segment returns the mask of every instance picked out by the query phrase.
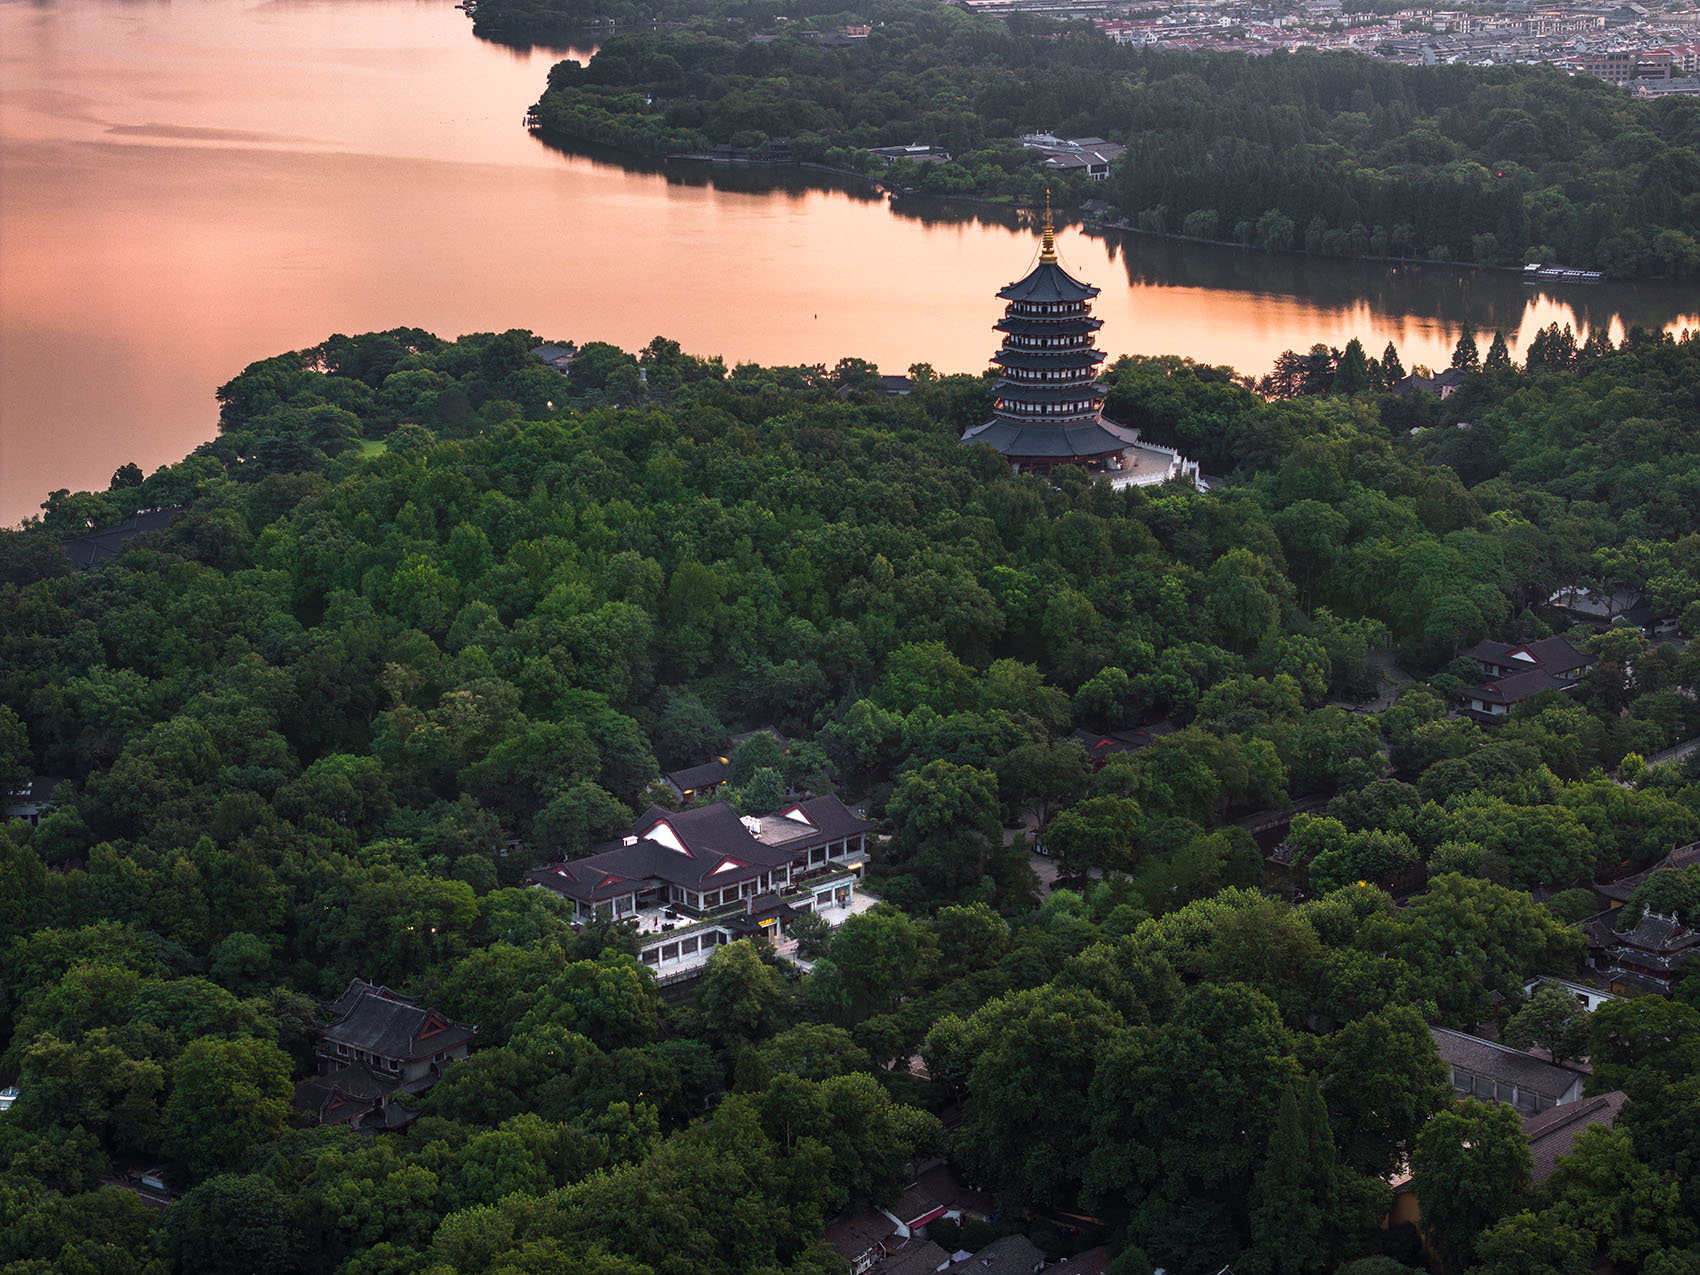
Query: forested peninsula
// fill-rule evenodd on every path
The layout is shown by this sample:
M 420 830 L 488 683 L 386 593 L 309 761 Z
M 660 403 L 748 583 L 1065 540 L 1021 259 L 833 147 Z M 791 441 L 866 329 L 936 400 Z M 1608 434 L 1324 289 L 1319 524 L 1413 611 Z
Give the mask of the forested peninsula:
M 1700 270 L 1700 98 L 1634 99 L 1610 84 L 1547 66 L 1407 68 L 1354 55 L 1188 53 L 1123 47 L 1087 25 L 976 16 L 926 0 L 883 0 L 863 11 L 779 17 L 747 4 L 660 15 L 658 30 L 633 33 L 623 20 L 587 65 L 559 63 L 536 107 L 536 127 L 544 138 L 606 144 L 636 154 L 697 153 L 722 143 L 757 154 L 781 137 L 787 158 L 868 172 L 900 189 L 1039 204 L 1047 187 L 1071 207 L 1099 198 L 1136 229 L 1341 257 L 1444 260 L 1495 266 L 1557 261 L 1618 276 L 1694 277 Z M 495 38 L 534 38 L 611 13 L 606 4 L 482 0 L 476 29 Z M 1100 138 L 1127 146 L 1105 182 L 1044 167 L 1044 156 L 1017 141 L 1027 133 Z M 868 149 L 912 144 L 939 148 L 949 162 L 883 161 Z M 827 40 L 850 22 L 868 24 L 865 38 Z
M 38 822 L 0 826 L 0 1084 L 18 1092 L 0 1119 L 0 1273 L 377 1275 L 843 1275 L 822 1230 L 839 1213 L 895 1203 L 928 1157 L 945 1157 L 996 1217 L 932 1224 L 944 1252 L 1019 1231 L 1052 1258 L 1104 1243 L 1117 1275 L 1411 1271 L 1672 1274 L 1700 1269 L 1700 961 L 1663 994 L 1618 997 L 1587 1014 L 1537 977 L 1579 975 L 1595 879 L 1621 879 L 1700 837 L 1700 766 L 1645 759 L 1700 730 L 1700 655 L 1626 625 L 1575 628 L 1544 604 L 1563 585 L 1634 588 L 1691 636 L 1700 620 L 1700 335 L 1545 336 L 1525 366 L 1461 343 L 1452 397 L 1391 394 L 1398 354 L 1316 351 L 1276 399 L 1180 358 L 1119 360 L 1107 411 L 1202 460 L 1225 486 L 1114 490 L 1066 467 L 1041 481 L 956 438 L 988 412 L 988 381 L 915 367 L 908 397 L 885 398 L 869 366 L 728 369 L 659 338 L 636 354 L 586 343 L 562 376 L 523 331 L 443 339 L 398 329 L 261 360 L 222 387 L 220 436 L 151 476 L 126 465 L 106 492 L 56 492 L 23 530 L 0 532 L 0 781 L 58 780 Z M 796 795 L 838 793 L 878 821 L 864 883 L 879 905 L 799 943 L 806 971 L 755 939 L 716 948 L 699 980 L 661 992 L 627 922 L 574 923 L 557 894 L 521 884 L 527 869 L 583 855 L 666 795 L 656 779 L 764 726 L 731 756 L 729 802 L 759 819 Z M 477 1036 L 388 1133 L 358 1133 L 291 1106 L 333 999 L 359 979 L 414 998 Z M 1538 1174 L 1513 1107 L 1456 1100 L 1428 1029 L 1489 1024 L 1560 1059 L 1591 1058 L 1585 1086 L 1623 1106 Z M 1558 634 L 1588 657 L 1579 683 L 1526 698 L 1493 730 L 1454 713 L 1479 638 L 1527 644 Z M 60 544 L 146 509 L 179 511 L 111 562 L 77 571 Z M 1696 913 L 1700 867 L 1651 874 L 1619 914 Z M 1305 801 L 1283 854 L 1271 858 L 1237 820 Z M 158 1167 L 176 1202 L 151 1208 L 124 1175 Z M 1042 886 L 1021 828 L 1037 827 L 1061 878 Z M 1149 740 L 1090 761 L 1085 743 L 1137 726 Z

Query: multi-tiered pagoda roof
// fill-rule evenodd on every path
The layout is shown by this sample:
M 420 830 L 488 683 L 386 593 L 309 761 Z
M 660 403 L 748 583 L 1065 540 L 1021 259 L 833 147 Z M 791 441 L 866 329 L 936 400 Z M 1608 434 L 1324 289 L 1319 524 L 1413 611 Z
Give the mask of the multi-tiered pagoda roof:
M 1139 440 L 1138 432 L 1102 419 L 1107 387 L 1096 378 L 1105 356 L 1093 343 L 1102 321 L 1092 316 L 1090 303 L 1100 290 L 1075 278 L 1059 265 L 1048 204 L 1039 262 L 1029 274 L 996 294 L 1007 302 L 1004 318 L 993 327 L 1004 334 L 1002 346 L 991 360 L 997 371 L 993 419 L 964 432 L 963 443 L 988 443 L 1020 469 L 1044 471 L 1060 464 L 1078 464 L 1093 468 L 1118 468 L 1117 459 Z

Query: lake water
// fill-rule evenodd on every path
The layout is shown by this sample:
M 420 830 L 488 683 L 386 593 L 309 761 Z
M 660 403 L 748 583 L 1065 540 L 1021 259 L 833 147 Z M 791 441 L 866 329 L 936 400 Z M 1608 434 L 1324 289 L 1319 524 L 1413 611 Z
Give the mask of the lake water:
M 589 154 L 562 154 L 527 135 L 521 123 L 559 52 L 511 50 L 479 41 L 449 0 L 0 0 L 0 525 L 28 516 L 52 488 L 101 488 L 126 460 L 150 469 L 180 457 L 216 430 L 215 389 L 249 362 L 345 332 L 418 325 L 444 336 L 525 326 L 547 339 L 609 340 L 633 350 L 659 333 L 729 362 L 826 363 L 854 354 L 896 372 L 923 360 L 941 371 L 979 371 L 996 345 L 997 288 L 1026 271 L 1036 255 L 1036 236 L 1010 216 L 751 175 L 620 164 Z M 1700 327 L 1700 307 L 1688 291 L 1656 286 L 1531 290 L 1514 277 L 1432 268 L 1399 271 L 1131 237 L 1090 237 L 1070 227 L 1058 237 L 1064 265 L 1105 290 L 1097 303 L 1108 353 L 1175 353 L 1260 374 L 1281 350 L 1361 337 L 1373 354 L 1393 339 L 1407 364 L 1443 363 L 1463 321 L 1521 343 L 1546 323 Z

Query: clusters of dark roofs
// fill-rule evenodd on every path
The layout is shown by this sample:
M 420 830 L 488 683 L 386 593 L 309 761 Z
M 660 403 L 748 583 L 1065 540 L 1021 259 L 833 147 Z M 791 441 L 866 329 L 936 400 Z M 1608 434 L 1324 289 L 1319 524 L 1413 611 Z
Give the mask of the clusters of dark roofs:
M 1583 924 L 1591 943 L 1611 958 L 1613 977 L 1636 979 L 1637 975 L 1649 978 L 1659 991 L 1668 991 L 1668 981 L 1682 965 L 1700 951 L 1700 932 L 1683 923 L 1677 915 L 1645 912 L 1627 928 L 1619 924 L 1622 914 L 1621 910 L 1597 915 Z
M 1430 1027 L 1441 1060 L 1467 1074 L 1490 1079 L 1526 1094 L 1537 1094 L 1556 1105 L 1522 1117 L 1521 1126 L 1533 1160 L 1532 1182 L 1539 1184 L 1551 1174 L 1559 1158 L 1570 1153 L 1577 1136 L 1586 1128 L 1598 1124 L 1610 1129 L 1628 1098 L 1620 1090 L 1570 1101 L 1562 1101 L 1583 1078 L 1580 1072 L 1551 1064 L 1527 1053 L 1459 1032 Z
M 923 1275 L 949 1267 L 969 1275 L 1027 1275 L 1047 1266 L 1046 1254 L 1025 1236 L 1016 1233 L 999 1237 L 972 1253 L 959 1250 L 952 1253 L 925 1236 L 925 1227 L 943 1216 L 954 1219 L 989 1218 L 997 1213 L 996 1201 L 965 1184 L 949 1166 L 941 1161 L 922 1171 L 901 1194 L 887 1205 L 841 1216 L 828 1224 L 822 1239 L 848 1263 L 854 1275 Z M 1079 1254 L 1060 1269 L 1085 1275 L 1100 1275 L 1108 1261 L 1108 1249 L 1100 1248 Z

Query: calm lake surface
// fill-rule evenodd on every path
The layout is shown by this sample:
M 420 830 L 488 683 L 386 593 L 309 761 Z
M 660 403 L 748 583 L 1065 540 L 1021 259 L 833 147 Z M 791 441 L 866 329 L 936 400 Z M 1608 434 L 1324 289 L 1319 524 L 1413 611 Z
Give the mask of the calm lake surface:
M 559 51 L 516 51 L 478 41 L 450 0 L 0 0 L 0 524 L 15 524 L 56 487 L 101 488 L 124 461 L 150 469 L 179 458 L 216 430 L 215 389 L 252 361 L 343 333 L 415 325 L 446 336 L 524 326 L 549 339 L 608 340 L 634 350 L 659 333 L 729 362 L 816 363 L 856 354 L 895 372 L 922 360 L 943 371 L 981 370 L 995 347 L 996 289 L 1024 272 L 1036 255 L 1036 236 L 1012 217 L 744 174 L 620 164 L 539 144 L 521 125 Z M 1517 277 L 1428 267 L 1398 271 L 1068 230 L 1059 235 L 1064 265 L 1105 290 L 1097 303 L 1108 353 L 1173 353 L 1261 374 L 1281 350 L 1361 338 L 1373 354 L 1393 339 L 1407 364 L 1443 364 L 1464 320 L 1520 344 L 1546 323 L 1700 327 L 1700 301 L 1674 286 L 1527 289 Z

